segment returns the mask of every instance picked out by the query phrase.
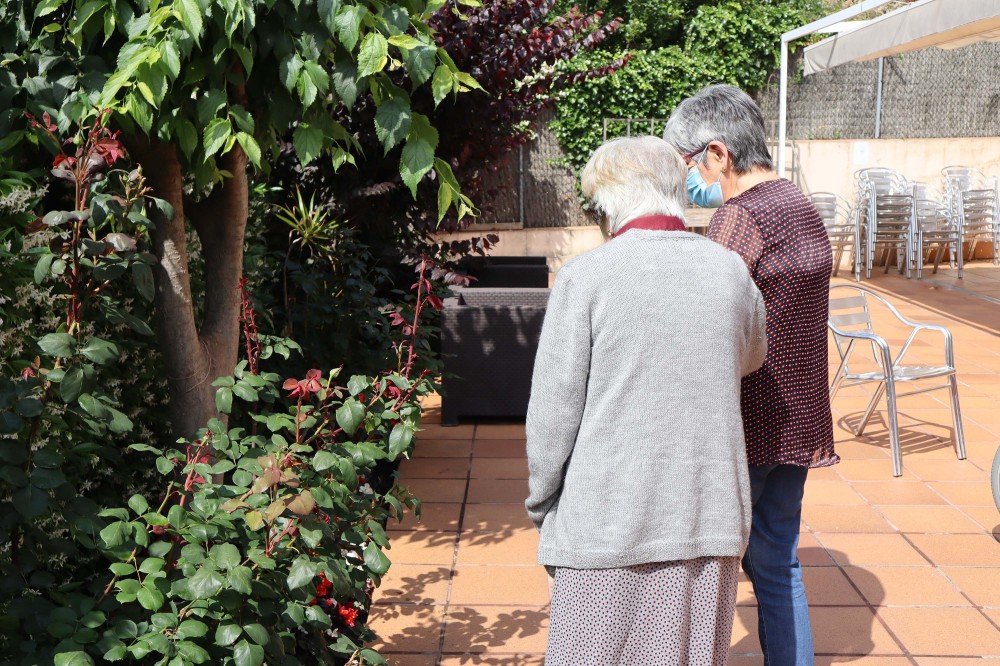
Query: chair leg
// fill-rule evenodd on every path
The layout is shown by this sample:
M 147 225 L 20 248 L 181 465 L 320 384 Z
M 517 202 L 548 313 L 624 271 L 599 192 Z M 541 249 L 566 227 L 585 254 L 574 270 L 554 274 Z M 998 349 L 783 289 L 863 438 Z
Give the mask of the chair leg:
M 953 373 L 949 378 L 949 388 L 954 427 L 954 446 L 958 459 L 963 460 L 967 458 L 958 392 L 957 376 Z
M 893 473 L 894 477 L 898 477 L 902 475 L 902 458 L 899 437 L 896 393 L 894 383 L 890 381 L 883 384 L 885 388 L 886 396 L 887 415 L 889 424 L 890 443 L 893 465 Z
M 876 407 L 878 402 L 886 388 L 886 383 L 882 382 L 876 390 L 858 426 L 855 431 L 855 435 L 862 435 Z

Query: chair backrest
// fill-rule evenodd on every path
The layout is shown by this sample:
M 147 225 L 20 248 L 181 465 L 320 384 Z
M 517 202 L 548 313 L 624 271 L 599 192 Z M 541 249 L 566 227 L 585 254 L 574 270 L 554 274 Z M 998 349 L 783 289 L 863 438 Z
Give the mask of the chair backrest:
M 836 330 L 853 333 L 858 331 L 873 333 L 867 297 L 870 292 L 861 288 L 848 285 L 836 285 L 830 288 L 828 322 L 836 337 Z
M 914 209 L 918 225 L 922 230 L 936 229 L 945 230 L 943 229 L 953 228 L 953 219 L 949 212 L 948 206 L 940 200 L 928 199 L 916 199 L 914 203 Z
M 979 168 L 960 166 L 951 166 L 942 169 L 941 173 L 946 184 L 946 188 L 961 191 L 981 189 L 996 189 L 996 179 L 986 176 Z
M 874 334 L 870 309 L 871 302 L 876 301 L 886 305 L 895 313 L 895 309 L 884 299 L 869 290 L 852 285 L 832 285 L 829 292 L 829 306 L 828 325 L 833 335 L 834 341 L 841 359 L 845 359 L 856 340 L 839 336 L 838 331 L 846 333 L 865 333 Z M 871 343 L 875 362 L 880 368 L 883 364 L 880 355 L 875 352 L 874 343 Z
M 849 203 L 846 199 L 835 193 L 829 192 L 814 192 L 808 196 L 819 213 L 824 225 L 828 227 L 841 227 L 853 224 L 853 212 Z

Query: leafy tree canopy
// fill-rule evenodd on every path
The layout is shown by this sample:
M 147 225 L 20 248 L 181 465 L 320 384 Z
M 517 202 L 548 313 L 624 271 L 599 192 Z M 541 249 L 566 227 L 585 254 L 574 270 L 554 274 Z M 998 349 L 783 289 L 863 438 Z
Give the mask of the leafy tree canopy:
M 604 118 L 667 118 L 680 99 L 711 83 L 730 83 L 753 93 L 763 87 L 778 63 L 781 34 L 824 13 L 829 8 L 819 0 L 592 0 L 587 10 L 600 9 L 623 17 L 624 27 L 609 40 L 607 52 L 588 54 L 571 65 L 576 68 L 592 67 L 632 54 L 628 65 L 605 79 L 586 81 L 557 96 L 557 118 L 552 126 L 567 154 L 567 162 L 578 169 L 604 138 Z M 613 122 L 608 129 L 608 138 L 626 133 L 626 125 Z

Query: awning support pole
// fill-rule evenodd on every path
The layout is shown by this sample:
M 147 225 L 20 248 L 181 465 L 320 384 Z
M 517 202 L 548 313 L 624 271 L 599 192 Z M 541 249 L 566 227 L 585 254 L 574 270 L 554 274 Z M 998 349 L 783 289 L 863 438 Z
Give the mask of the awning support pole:
M 883 97 L 884 57 L 878 57 L 877 83 L 875 117 L 875 125 L 874 138 L 879 139 L 881 135 L 882 101 Z
M 848 20 L 854 17 L 896 0 L 864 0 L 859 3 L 801 27 L 784 33 L 781 38 L 781 75 L 779 97 L 778 157 L 777 164 L 778 174 L 783 176 L 785 167 L 785 146 L 787 127 L 787 89 L 788 67 L 788 44 L 793 41 L 805 36 L 823 32 L 823 29 L 842 21 Z
M 783 35 L 781 42 L 780 59 L 779 109 L 777 160 L 777 172 L 780 178 L 785 176 L 785 149 L 787 125 L 788 46 L 788 42 Z

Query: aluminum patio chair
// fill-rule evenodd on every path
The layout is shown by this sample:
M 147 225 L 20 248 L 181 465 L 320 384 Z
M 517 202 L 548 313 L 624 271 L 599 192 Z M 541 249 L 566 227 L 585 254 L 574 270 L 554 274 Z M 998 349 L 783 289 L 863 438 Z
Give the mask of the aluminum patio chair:
M 834 253 L 833 270 L 833 276 L 837 276 L 845 250 L 849 250 L 852 258 L 852 271 L 856 280 L 860 280 L 861 268 L 861 238 L 860 219 L 852 209 L 848 201 L 839 195 L 829 192 L 815 192 L 808 196 L 817 209 L 824 224 Z
M 913 238 L 913 254 L 916 264 L 917 279 L 923 278 L 923 269 L 928 251 L 934 250 L 934 260 L 933 271 L 935 274 L 946 249 L 949 254 L 949 264 L 958 268 L 958 277 L 963 278 L 964 259 L 962 249 L 962 236 L 959 222 L 951 213 L 944 194 L 937 189 L 925 183 L 914 182 L 913 186 L 915 231 Z
M 885 398 L 894 476 L 902 475 L 902 457 L 899 439 L 897 404 L 898 398 L 945 388 L 949 389 L 954 429 L 954 448 L 959 459 L 966 459 L 966 455 L 951 332 L 945 327 L 914 322 L 905 318 L 885 299 L 869 290 L 853 285 L 836 285 L 831 287 L 828 326 L 832 332 L 840 359 L 840 363 L 830 387 L 831 401 L 841 387 L 875 382 L 877 387 L 855 431 L 856 436 L 862 434 L 883 394 Z M 914 340 L 921 331 L 941 332 L 944 340 L 943 365 L 904 365 L 904 359 Z M 895 355 L 884 337 L 877 334 L 873 329 L 870 309 L 872 305 L 885 307 L 902 324 L 911 329 L 905 342 Z M 860 348 L 870 347 L 875 370 L 869 369 L 872 363 L 866 363 L 864 370 L 852 372 L 849 366 L 853 354 Z M 919 388 L 903 393 L 897 393 L 897 383 L 936 380 L 933 386 Z
M 910 278 L 913 261 L 913 245 L 915 224 L 912 185 L 898 172 L 885 168 L 869 168 L 856 172 L 856 183 L 858 194 L 857 210 L 860 216 L 860 226 L 865 229 L 864 248 L 865 277 L 870 278 L 876 247 L 880 245 L 884 249 L 885 271 L 888 272 L 890 252 L 895 249 L 898 270 Z
M 996 176 L 988 177 L 979 170 L 971 167 L 953 166 L 942 170 L 950 213 L 961 230 L 963 242 L 969 242 L 969 258 L 973 257 L 978 243 L 982 241 L 991 243 L 994 265 L 1000 265 L 1000 201 Z

